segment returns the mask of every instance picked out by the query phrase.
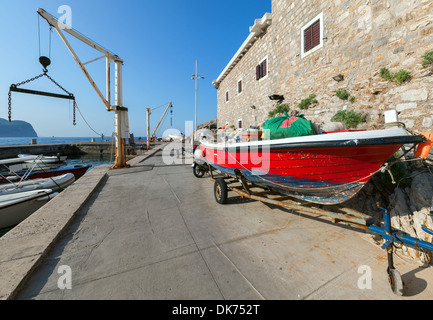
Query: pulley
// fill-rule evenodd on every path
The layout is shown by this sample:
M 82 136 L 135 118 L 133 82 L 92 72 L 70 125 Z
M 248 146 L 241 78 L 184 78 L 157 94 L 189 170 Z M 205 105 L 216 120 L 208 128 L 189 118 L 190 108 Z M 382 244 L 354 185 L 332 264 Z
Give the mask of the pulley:
M 45 73 L 48 72 L 47 68 L 51 63 L 51 62 L 50 58 L 49 58 L 45 56 L 41 56 L 39 59 L 39 61 L 43 67 L 43 70 Z

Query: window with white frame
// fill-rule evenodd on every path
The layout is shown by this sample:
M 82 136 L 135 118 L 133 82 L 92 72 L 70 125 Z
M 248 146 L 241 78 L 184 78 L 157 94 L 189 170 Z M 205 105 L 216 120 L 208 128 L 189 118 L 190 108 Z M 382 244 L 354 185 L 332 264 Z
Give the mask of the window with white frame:
M 242 78 L 238 80 L 237 85 L 237 93 L 240 94 L 243 92 L 243 82 Z
M 322 12 L 308 23 L 301 29 L 301 54 L 302 58 L 322 48 L 324 44 L 323 42 L 324 34 L 324 23 L 323 12 Z
M 258 65 L 256 67 L 256 80 L 260 80 L 267 77 L 269 69 L 268 64 L 268 57 L 265 57 L 264 59 L 260 61 Z
M 238 119 L 238 128 L 241 129 L 243 128 L 243 123 L 242 119 Z
M 226 103 L 229 102 L 229 93 L 228 89 L 225 93 L 225 101 Z

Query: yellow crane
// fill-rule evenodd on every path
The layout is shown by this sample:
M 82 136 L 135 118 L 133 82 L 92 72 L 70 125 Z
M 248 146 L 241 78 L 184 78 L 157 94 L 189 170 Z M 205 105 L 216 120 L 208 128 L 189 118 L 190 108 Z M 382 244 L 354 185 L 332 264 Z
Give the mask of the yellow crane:
M 150 147 L 150 143 L 155 141 L 155 134 L 165 116 L 170 108 L 172 109 L 172 104 L 172 102 L 170 102 L 167 107 L 164 113 L 159 122 L 155 128 L 151 136 L 150 133 L 150 116 L 152 112 L 153 111 L 163 106 L 159 106 L 159 107 L 153 109 L 147 108 L 147 148 L 149 151 Z M 171 109 L 171 114 L 172 112 L 172 110 Z
M 37 11 L 39 15 L 45 19 L 50 26 L 54 28 L 91 84 L 106 107 L 107 111 L 115 111 L 115 127 L 116 149 L 116 159 L 113 168 L 123 168 L 127 167 L 126 160 L 124 156 L 124 139 L 130 138 L 129 129 L 128 109 L 123 106 L 123 80 L 122 71 L 124 62 L 116 55 L 110 52 L 75 30 L 59 21 L 58 19 L 44 10 L 40 8 Z M 102 93 L 84 66 L 95 61 L 106 58 L 106 98 Z M 67 33 L 103 54 L 103 56 L 84 63 L 80 59 L 63 33 Z M 113 106 L 111 102 L 111 85 L 110 80 L 111 68 L 110 66 L 113 61 L 115 64 L 115 100 Z

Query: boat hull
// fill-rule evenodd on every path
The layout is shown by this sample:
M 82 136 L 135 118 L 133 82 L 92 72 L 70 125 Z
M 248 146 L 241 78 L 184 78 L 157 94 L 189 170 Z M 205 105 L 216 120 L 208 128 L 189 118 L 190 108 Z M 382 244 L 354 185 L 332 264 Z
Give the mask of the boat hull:
M 42 170 L 32 170 L 26 178 L 26 180 L 31 179 L 47 178 L 62 175 L 68 173 L 72 173 L 76 180 L 83 176 L 92 165 L 77 165 L 73 166 L 67 166 L 63 167 L 53 168 Z M 5 179 L 9 178 L 14 177 L 14 175 L 3 175 L 3 179 L 0 179 L 0 183 L 9 182 Z M 27 171 L 20 171 L 15 173 L 21 177 L 27 174 Z
M 38 190 L 36 191 L 24 192 L 16 194 L 0 196 L 0 229 L 10 228 L 22 222 L 52 199 L 58 193 L 53 193 L 52 190 Z
M 44 189 L 50 189 L 54 192 L 59 192 L 65 189 L 75 181 L 75 176 L 71 173 L 67 173 L 62 175 L 48 178 L 44 178 L 32 179 L 10 184 L 0 184 L 0 195 L 16 193 L 27 191 L 37 190 Z
M 304 139 L 285 139 L 281 142 L 275 141 L 271 144 L 261 143 L 241 144 L 234 146 L 217 147 L 201 143 L 200 147 L 207 162 L 213 167 L 231 176 L 241 175 L 254 184 L 271 189 L 277 192 L 310 202 L 324 204 L 337 204 L 342 203 L 354 197 L 390 157 L 395 153 L 406 143 L 420 143 L 423 139 L 419 136 L 403 136 L 377 137 L 362 139 L 355 139 L 359 133 L 352 133 L 344 135 L 336 135 L 336 140 L 332 140 L 333 136 L 328 135 L 321 140 L 319 135 L 316 141 L 312 138 Z

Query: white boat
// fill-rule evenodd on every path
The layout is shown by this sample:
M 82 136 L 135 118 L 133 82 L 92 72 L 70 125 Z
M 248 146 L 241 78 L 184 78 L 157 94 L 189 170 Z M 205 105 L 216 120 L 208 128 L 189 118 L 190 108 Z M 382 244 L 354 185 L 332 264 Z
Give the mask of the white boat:
M 0 195 L 0 229 L 12 227 L 19 224 L 44 205 L 58 194 L 49 189 L 43 189 L 39 190 L 36 190 L 16 193 Z
M 75 181 L 75 177 L 73 173 L 67 173 L 65 174 L 48 178 L 44 178 L 25 180 L 19 180 L 22 178 L 16 177 L 16 182 L 9 178 L 10 183 L 4 184 L 0 184 L 0 195 L 16 193 L 27 191 L 37 190 L 44 189 L 50 189 L 54 192 L 59 192 L 61 191 L 70 185 Z
M 37 156 L 26 154 L 20 154 L 19 153 L 18 158 L 27 159 L 24 162 L 34 164 L 32 163 L 45 164 L 51 164 L 62 163 L 68 158 L 65 156 L 59 156 L 61 155 L 55 156 Z M 37 157 L 34 159 L 28 159 L 30 157 Z

